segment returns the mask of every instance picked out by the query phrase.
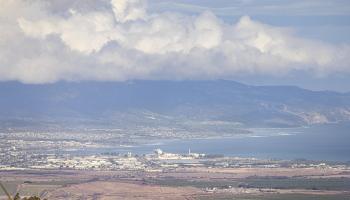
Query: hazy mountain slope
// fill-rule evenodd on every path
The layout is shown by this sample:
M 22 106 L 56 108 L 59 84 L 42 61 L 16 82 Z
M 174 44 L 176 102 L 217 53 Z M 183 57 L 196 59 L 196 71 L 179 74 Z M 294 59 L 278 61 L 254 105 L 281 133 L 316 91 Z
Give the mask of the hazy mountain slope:
M 83 82 L 79 83 L 69 82 L 62 82 L 45 85 L 28 85 L 15 82 L 0 82 L 0 117 L 4 120 L 27 117 L 32 120 L 53 119 L 61 120 L 68 119 L 83 119 L 111 121 L 132 121 L 136 123 L 163 123 L 166 119 L 168 124 L 175 120 L 218 121 L 239 122 L 249 126 L 296 126 L 308 124 L 344 121 L 350 120 L 350 95 L 341 93 L 325 91 L 317 92 L 290 86 L 250 86 L 231 81 L 217 80 L 219 81 L 144 81 L 122 82 Z M 153 119 L 158 118 L 158 122 Z

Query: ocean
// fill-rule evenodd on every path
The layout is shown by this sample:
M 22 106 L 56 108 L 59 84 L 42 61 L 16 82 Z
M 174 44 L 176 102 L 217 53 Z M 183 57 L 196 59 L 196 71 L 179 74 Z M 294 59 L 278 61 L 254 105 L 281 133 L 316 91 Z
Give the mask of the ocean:
M 192 152 L 211 154 L 218 154 L 228 156 L 247 157 L 251 157 L 269 159 L 304 159 L 313 160 L 336 161 L 346 162 L 350 161 L 350 123 L 338 123 L 334 124 L 317 125 L 309 127 L 272 129 L 273 128 L 250 129 L 255 133 L 245 136 L 226 138 L 198 139 L 164 140 L 154 140 L 144 144 L 135 146 L 123 147 L 118 146 L 114 148 L 102 149 L 85 149 L 83 153 L 101 153 L 105 152 L 124 153 L 129 152 L 140 155 L 145 154 L 152 153 L 155 149 L 159 148 L 166 152 L 179 153 L 183 154 L 187 153 L 190 148 Z

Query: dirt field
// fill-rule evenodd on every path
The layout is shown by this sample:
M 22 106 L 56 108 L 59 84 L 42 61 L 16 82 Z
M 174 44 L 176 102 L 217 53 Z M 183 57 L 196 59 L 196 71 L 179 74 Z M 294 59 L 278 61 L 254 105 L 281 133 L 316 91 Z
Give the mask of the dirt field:
M 13 195 L 18 191 L 22 196 L 29 195 L 36 195 L 51 199 L 124 199 L 224 199 L 232 199 L 238 197 L 238 199 L 257 199 L 274 199 L 280 195 L 293 195 L 297 194 L 314 198 L 327 199 L 350 199 L 350 182 L 349 171 L 336 169 L 324 169 L 312 168 L 302 169 L 280 168 L 269 169 L 261 168 L 182 168 L 175 171 L 163 172 L 128 171 L 96 171 L 62 170 L 46 170 L 0 171 L 1 180 Z M 5 199 L 3 195 L 0 191 L 0 199 Z
M 80 184 L 70 186 L 60 189 L 55 190 L 43 196 L 49 199 L 67 199 L 68 196 L 71 199 L 93 199 L 110 200 L 114 200 L 121 199 L 119 200 L 137 199 L 154 200 L 167 199 L 171 200 L 190 199 L 196 198 L 205 193 L 197 188 L 189 187 L 183 187 L 179 188 L 171 187 L 157 186 L 143 185 L 135 183 L 123 183 L 117 182 L 97 181 L 93 182 Z

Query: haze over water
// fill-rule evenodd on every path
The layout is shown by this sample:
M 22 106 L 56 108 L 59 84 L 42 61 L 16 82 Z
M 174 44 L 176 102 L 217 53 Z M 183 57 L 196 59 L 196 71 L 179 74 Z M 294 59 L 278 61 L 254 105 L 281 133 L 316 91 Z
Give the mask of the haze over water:
M 278 129 L 278 132 L 274 129 L 264 129 L 259 132 L 271 132 L 271 134 L 256 134 L 231 138 L 191 139 L 149 141 L 148 143 L 134 146 L 125 147 L 91 149 L 78 150 L 76 153 L 81 154 L 91 154 L 111 152 L 116 153 L 125 153 L 129 152 L 142 155 L 152 153 L 155 149 L 159 148 L 167 152 L 187 154 L 189 148 L 193 152 L 219 155 L 245 157 L 250 157 L 272 159 L 299 159 L 318 160 L 337 161 L 346 162 L 350 161 L 350 136 L 349 132 L 350 128 L 350 123 L 335 124 L 319 125 L 309 127 L 295 128 Z

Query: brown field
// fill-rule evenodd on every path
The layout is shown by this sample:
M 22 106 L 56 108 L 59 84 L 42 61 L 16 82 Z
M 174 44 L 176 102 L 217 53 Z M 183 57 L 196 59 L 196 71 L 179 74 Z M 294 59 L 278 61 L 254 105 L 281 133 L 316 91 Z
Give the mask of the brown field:
M 192 199 L 199 196 L 204 194 L 204 192 L 197 188 L 189 187 L 183 187 L 179 188 L 149 185 L 143 185 L 139 183 L 124 183 L 120 182 L 98 181 L 93 182 L 85 183 L 70 186 L 60 189 L 54 190 L 45 195 L 48 199 L 67 199 L 67 197 L 74 199 L 99 199 L 103 200 L 122 199 L 128 200 L 129 199 L 167 199 L 171 200 L 188 199 Z
M 301 169 L 279 168 L 198 168 L 183 168 L 167 172 L 125 171 L 95 171 L 73 170 L 32 170 L 0 171 L 1 180 L 12 194 L 19 192 L 22 196 L 29 195 L 36 195 L 50 199 L 162 199 L 215 199 L 224 196 L 224 199 L 231 199 L 243 194 L 254 200 L 256 196 L 263 195 L 280 195 L 291 194 L 314 195 L 325 197 L 333 195 L 340 195 L 345 198 L 350 197 L 349 182 L 349 170 L 309 168 Z M 332 189 L 332 182 L 330 188 L 322 189 L 323 185 L 320 189 L 290 188 L 242 188 L 235 186 L 228 188 L 220 188 L 214 191 L 207 191 L 205 188 L 211 185 L 224 185 L 228 183 L 244 180 L 250 180 L 251 177 L 258 179 L 254 181 L 261 181 L 259 177 L 275 177 L 304 178 L 301 180 L 311 180 L 332 178 L 338 181 L 345 177 L 345 186 L 340 185 L 340 188 L 336 188 Z M 0 199 L 5 199 L 4 194 L 0 192 Z M 284 183 L 282 178 L 282 184 L 288 184 L 288 179 Z

